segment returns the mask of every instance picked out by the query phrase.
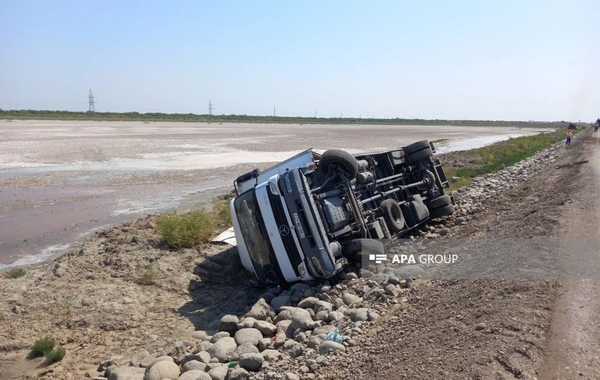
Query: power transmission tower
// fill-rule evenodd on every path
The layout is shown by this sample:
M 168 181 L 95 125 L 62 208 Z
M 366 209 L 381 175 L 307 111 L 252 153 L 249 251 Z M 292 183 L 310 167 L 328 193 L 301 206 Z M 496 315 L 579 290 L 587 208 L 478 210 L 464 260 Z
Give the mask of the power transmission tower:
M 91 88 L 89 91 L 89 108 L 88 112 L 93 113 L 95 113 L 95 103 L 93 94 Z
M 214 104 L 213 105 L 211 99 L 209 99 L 209 108 L 208 106 L 209 115 L 211 116 L 213 115 L 212 111 L 215 109 Z
M 275 118 L 276 114 L 276 107 L 274 107 L 273 117 L 274 116 Z

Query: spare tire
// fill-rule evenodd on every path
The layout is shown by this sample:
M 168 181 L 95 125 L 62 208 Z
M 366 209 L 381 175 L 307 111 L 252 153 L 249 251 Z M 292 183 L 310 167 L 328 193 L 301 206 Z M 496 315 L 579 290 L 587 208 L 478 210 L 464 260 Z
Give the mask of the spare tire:
M 386 223 L 389 229 L 393 232 L 397 232 L 402 230 L 405 226 L 405 220 L 402 211 L 400 207 L 396 201 L 392 199 L 385 199 L 381 204 L 381 208 L 383 212 L 383 216 Z
M 319 167 L 321 171 L 325 174 L 329 171 L 330 167 L 341 167 L 346 174 L 350 180 L 355 178 L 358 172 L 358 163 L 355 157 L 349 153 L 345 151 L 337 149 L 330 149 L 323 153 L 319 162 Z
M 417 151 L 424 150 L 422 149 L 430 148 L 430 144 L 428 140 L 422 140 L 406 146 L 404 149 L 405 154 L 408 155 Z

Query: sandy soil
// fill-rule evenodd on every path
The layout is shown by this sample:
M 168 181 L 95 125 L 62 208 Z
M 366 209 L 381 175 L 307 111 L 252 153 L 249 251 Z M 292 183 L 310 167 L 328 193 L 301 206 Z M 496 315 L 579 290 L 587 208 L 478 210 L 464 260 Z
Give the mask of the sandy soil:
M 438 140 L 445 139 L 447 144 L 475 138 L 480 140 L 536 132 L 521 128 L 435 126 L 304 125 L 107 122 L 49 121 L 2 121 L 0 125 L 0 269 L 10 263 L 26 264 L 50 257 L 92 230 L 134 219 L 151 212 L 170 210 L 184 210 L 201 205 L 216 194 L 228 191 L 234 178 L 257 167 L 267 167 L 269 162 L 279 161 L 307 148 L 322 150 L 334 147 L 356 152 L 389 149 L 423 139 Z

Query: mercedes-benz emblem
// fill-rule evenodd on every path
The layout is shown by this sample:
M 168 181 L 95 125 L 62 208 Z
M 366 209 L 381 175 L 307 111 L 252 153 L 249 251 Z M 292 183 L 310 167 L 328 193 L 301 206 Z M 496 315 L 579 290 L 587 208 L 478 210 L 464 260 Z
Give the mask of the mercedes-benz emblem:
M 279 227 L 279 231 L 281 235 L 282 236 L 288 236 L 290 232 L 290 228 L 286 225 L 282 225 Z

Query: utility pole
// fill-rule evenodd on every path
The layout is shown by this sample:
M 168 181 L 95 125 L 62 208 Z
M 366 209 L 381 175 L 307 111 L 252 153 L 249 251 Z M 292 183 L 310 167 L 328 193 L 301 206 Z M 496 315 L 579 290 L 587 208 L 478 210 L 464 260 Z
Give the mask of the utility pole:
M 95 103 L 93 94 L 91 88 L 89 91 L 89 107 L 88 112 L 93 113 L 95 113 Z
M 275 118 L 276 114 L 276 107 L 274 107 L 273 117 L 274 116 Z
M 213 110 L 215 109 L 214 104 L 213 105 L 211 99 L 209 99 L 209 108 L 208 106 L 209 115 L 212 116 L 213 114 Z

